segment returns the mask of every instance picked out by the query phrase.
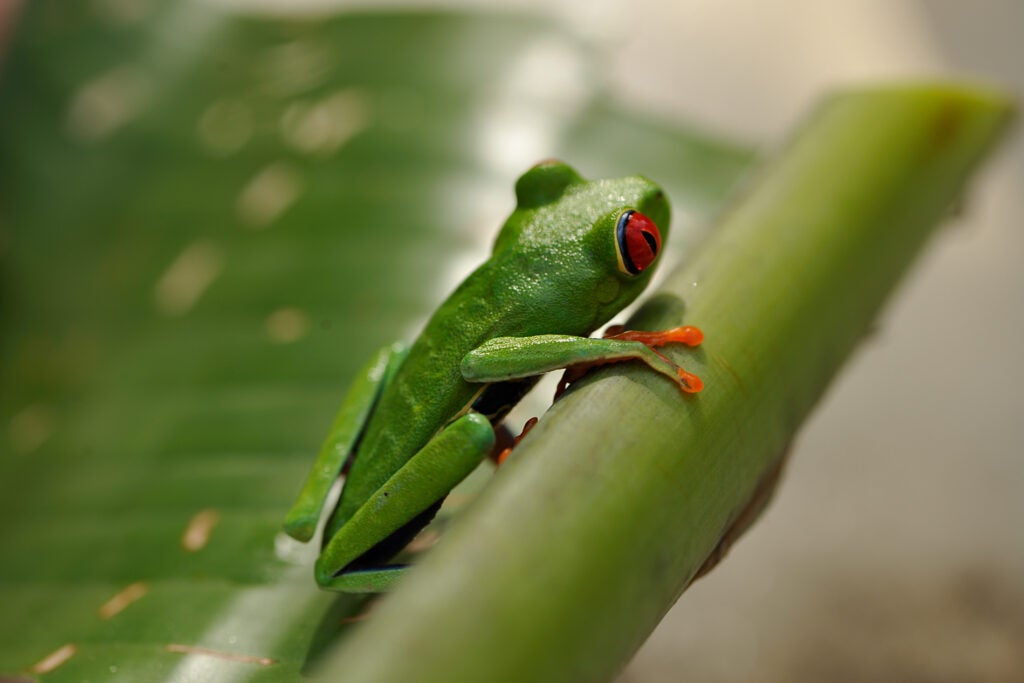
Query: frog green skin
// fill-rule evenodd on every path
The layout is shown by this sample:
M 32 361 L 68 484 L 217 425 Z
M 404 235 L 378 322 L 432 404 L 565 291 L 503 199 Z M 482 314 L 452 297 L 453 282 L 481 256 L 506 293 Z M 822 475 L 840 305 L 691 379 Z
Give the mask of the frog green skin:
M 660 187 L 640 176 L 587 182 L 566 164 L 551 160 L 532 167 L 516 183 L 517 206 L 500 231 L 489 259 L 467 278 L 437 310 L 411 348 L 393 345 L 374 358 L 353 383 L 298 499 L 285 521 L 285 532 L 303 542 L 312 538 L 329 492 L 347 464 L 348 471 L 339 501 L 327 520 L 322 551 L 315 565 L 315 578 L 322 587 L 345 592 L 375 592 L 387 589 L 404 571 L 404 566 L 387 564 L 431 519 L 448 493 L 482 461 L 495 445 L 494 428 L 543 372 L 564 367 L 579 368 L 638 357 L 689 392 L 699 391 L 699 381 L 651 348 L 667 342 L 701 343 L 697 328 L 678 328 L 677 334 L 629 333 L 606 339 L 586 338 L 637 297 L 650 280 L 669 226 L 669 205 Z

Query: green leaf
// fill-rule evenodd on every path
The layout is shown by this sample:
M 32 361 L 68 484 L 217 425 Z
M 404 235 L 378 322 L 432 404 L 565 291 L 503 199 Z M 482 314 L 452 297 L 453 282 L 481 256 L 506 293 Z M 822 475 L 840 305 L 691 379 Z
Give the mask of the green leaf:
M 550 25 L 523 17 L 452 14 L 354 14 L 323 20 L 260 20 L 217 13 L 206 2 L 140 3 L 141 15 L 114 11 L 118 3 L 27 2 L 0 81 L 0 242 L 3 390 L 0 394 L 0 606 L 0 673 L 44 680 L 296 680 L 346 630 L 364 602 L 317 591 L 311 578 L 311 551 L 283 539 L 279 524 L 307 471 L 349 379 L 378 347 L 409 334 L 486 249 L 511 205 L 514 176 L 540 157 L 565 156 L 590 177 L 643 172 L 662 183 L 687 221 L 672 231 L 677 254 L 699 240 L 698 229 L 753 159 L 748 149 L 623 111 L 599 88 L 588 48 Z

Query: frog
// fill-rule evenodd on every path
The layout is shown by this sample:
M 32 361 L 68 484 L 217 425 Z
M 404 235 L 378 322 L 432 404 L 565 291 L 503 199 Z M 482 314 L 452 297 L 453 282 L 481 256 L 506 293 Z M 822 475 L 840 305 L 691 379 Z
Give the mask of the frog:
M 305 543 L 314 537 L 333 486 L 343 478 L 340 499 L 326 514 L 321 550 L 314 564 L 314 580 L 324 589 L 347 593 L 379 593 L 390 589 L 410 568 L 392 560 L 430 523 L 451 491 L 493 453 L 504 418 L 545 372 L 566 369 L 556 397 L 593 366 L 638 359 L 689 395 L 701 391 L 702 382 L 656 349 L 664 344 L 700 345 L 704 334 L 692 324 L 658 332 L 611 330 L 602 338 L 589 337 L 626 307 L 647 287 L 660 261 L 669 232 L 670 206 L 662 187 L 640 175 L 587 181 L 567 163 L 549 158 L 531 167 L 515 181 L 515 207 L 501 228 L 486 259 L 437 307 L 412 345 L 397 343 L 384 347 L 355 375 L 298 497 L 283 523 L 286 534 Z M 512 451 L 506 446 L 495 459 L 502 464 Z

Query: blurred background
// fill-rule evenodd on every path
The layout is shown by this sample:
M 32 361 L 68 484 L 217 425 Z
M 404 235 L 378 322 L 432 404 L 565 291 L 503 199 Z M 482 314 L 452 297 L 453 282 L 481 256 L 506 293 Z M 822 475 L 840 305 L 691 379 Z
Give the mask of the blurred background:
M 220 647 L 258 641 L 301 670 L 337 604 L 324 608 L 294 547 L 266 547 L 335 406 L 340 386 L 374 349 L 396 336 L 410 336 L 439 299 L 480 260 L 511 202 L 511 181 L 537 158 L 562 155 L 590 176 L 643 172 L 666 184 L 676 205 L 674 258 L 684 258 L 744 175 L 826 91 L 860 82 L 959 75 L 1024 92 L 1024 6 L 1014 0 L 826 3 L 721 1 L 349 3 L 320 0 L 90 0 L 35 3 L 0 2 L 7 44 L 0 79 L 0 253 L 3 320 L 2 470 L 5 557 L 0 586 L 8 615 L 0 671 L 25 671 L 68 640 L 83 649 L 52 671 L 32 670 L 45 680 L 77 680 L 101 670 L 112 680 L 186 680 L 197 672 L 152 643 L 178 640 Z M 621 681 L 1024 681 L 1024 391 L 1017 343 L 1024 329 L 1024 148 L 1019 133 L 984 170 L 799 436 L 775 504 L 718 569 L 688 590 L 621 677 Z M 90 622 L 98 606 L 136 580 L 152 594 L 118 620 Z M 209 509 L 226 544 L 183 554 L 177 538 Z M 275 626 L 246 634 L 244 611 L 267 598 L 288 606 Z M 418 13 L 387 19 L 386 8 L 411 8 Z M 355 23 L 336 18 L 355 7 Z M 170 613 L 179 626 L 157 626 Z M 420 14 L 441 6 L 456 13 Z

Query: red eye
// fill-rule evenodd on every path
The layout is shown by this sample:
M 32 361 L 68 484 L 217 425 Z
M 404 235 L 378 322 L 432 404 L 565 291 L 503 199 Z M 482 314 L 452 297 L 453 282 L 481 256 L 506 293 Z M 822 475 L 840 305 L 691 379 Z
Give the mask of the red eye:
M 659 230 L 653 221 L 646 216 L 633 210 L 627 210 L 619 217 L 616 228 L 617 246 L 620 269 L 629 274 L 639 274 L 650 266 L 656 258 L 661 248 L 661 238 Z

